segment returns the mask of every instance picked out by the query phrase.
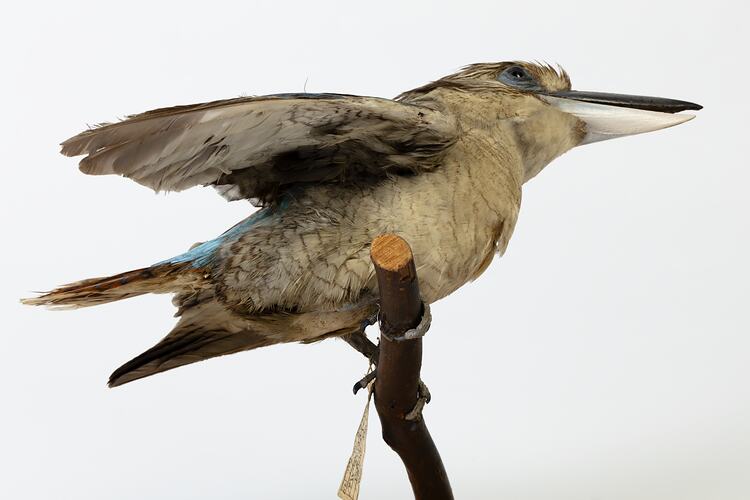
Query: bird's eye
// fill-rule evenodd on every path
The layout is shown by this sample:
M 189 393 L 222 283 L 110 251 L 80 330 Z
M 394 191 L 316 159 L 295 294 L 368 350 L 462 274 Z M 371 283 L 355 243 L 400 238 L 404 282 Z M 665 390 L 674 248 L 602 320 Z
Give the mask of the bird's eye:
M 524 79 L 528 76 L 527 72 L 523 69 L 519 67 L 512 67 L 508 70 L 508 74 L 515 79 L 519 80 Z
M 515 65 L 507 68 L 497 76 L 497 80 L 507 85 L 526 90 L 541 90 L 541 87 L 531 74 L 524 68 L 520 66 Z

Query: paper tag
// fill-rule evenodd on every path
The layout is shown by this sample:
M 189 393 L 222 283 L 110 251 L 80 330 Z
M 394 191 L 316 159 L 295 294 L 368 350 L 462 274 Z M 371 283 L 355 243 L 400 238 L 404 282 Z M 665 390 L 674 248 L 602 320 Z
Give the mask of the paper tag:
M 368 396 L 365 408 L 355 438 L 352 453 L 348 461 L 343 478 L 338 491 L 338 497 L 343 500 L 357 500 L 358 498 L 363 469 L 363 463 L 365 455 L 368 424 L 369 410 L 372 393 L 373 381 L 368 386 Z

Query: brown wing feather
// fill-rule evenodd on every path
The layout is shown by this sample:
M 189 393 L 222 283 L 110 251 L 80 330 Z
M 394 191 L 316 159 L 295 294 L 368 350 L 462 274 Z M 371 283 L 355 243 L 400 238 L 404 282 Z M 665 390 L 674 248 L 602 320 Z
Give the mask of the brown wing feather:
M 120 174 L 158 191 L 179 191 L 196 185 L 215 184 L 232 197 L 268 198 L 291 184 L 316 182 L 360 180 L 367 177 L 431 170 L 438 165 L 445 149 L 455 141 L 456 129 L 453 119 L 429 108 L 385 99 L 333 94 L 295 94 L 235 99 L 155 110 L 132 116 L 122 122 L 103 125 L 84 132 L 62 143 L 62 153 L 69 156 L 88 155 L 80 161 L 81 171 L 91 175 Z

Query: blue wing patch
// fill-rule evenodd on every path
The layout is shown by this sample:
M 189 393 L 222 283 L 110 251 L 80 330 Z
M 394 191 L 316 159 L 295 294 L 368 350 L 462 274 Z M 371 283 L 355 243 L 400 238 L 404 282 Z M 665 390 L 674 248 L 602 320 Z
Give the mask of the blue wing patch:
M 248 232 L 254 226 L 273 215 L 276 215 L 288 206 L 288 199 L 284 198 L 279 204 L 272 206 L 263 208 L 257 211 L 216 238 L 205 242 L 184 253 L 153 265 L 173 264 L 190 263 L 193 268 L 200 268 L 209 265 L 213 260 L 218 249 L 223 245 L 237 239 L 242 235 Z

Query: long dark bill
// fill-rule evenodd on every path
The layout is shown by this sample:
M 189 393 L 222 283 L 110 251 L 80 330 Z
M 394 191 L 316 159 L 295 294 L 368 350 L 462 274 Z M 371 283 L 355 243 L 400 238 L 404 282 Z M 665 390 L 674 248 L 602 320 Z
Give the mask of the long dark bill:
M 673 99 L 649 96 L 644 96 L 588 91 L 581 91 L 570 90 L 545 94 L 550 96 L 597 104 L 660 112 L 673 113 L 689 110 L 701 110 L 703 106 L 691 102 Z

